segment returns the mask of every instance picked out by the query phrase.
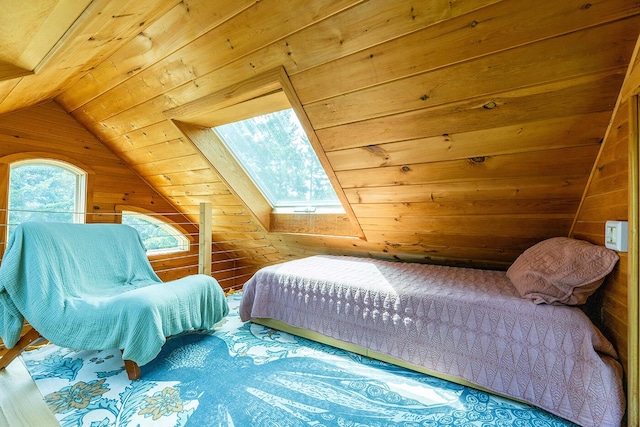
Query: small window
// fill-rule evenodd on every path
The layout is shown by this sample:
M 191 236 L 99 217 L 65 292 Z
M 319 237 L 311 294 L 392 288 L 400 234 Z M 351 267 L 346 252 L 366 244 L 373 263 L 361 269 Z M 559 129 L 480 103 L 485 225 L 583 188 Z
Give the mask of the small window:
M 9 211 L 8 215 L 9 233 L 20 223 L 28 221 L 37 221 L 79 223 L 84 222 L 85 200 L 85 185 L 86 173 L 80 169 L 64 162 L 41 159 L 13 163 L 10 168 L 9 189 Z
M 304 131 L 293 109 L 287 109 L 212 128 L 229 149 L 266 198 L 274 208 L 287 208 L 313 212 L 319 207 L 327 207 L 344 211 L 339 200 Z
M 122 211 L 122 223 L 130 226 L 136 229 L 140 235 L 148 255 L 154 255 L 185 251 L 188 251 L 190 242 L 186 236 L 175 227 L 158 219 L 148 215 L 136 212 L 128 211 Z

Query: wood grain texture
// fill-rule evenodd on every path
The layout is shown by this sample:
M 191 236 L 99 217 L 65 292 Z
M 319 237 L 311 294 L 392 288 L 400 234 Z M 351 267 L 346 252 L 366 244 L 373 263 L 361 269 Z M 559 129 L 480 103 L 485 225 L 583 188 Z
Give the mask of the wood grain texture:
M 87 222 L 120 222 L 117 215 L 125 204 L 128 209 L 138 210 L 144 213 L 163 213 L 169 221 L 184 223 L 185 232 L 197 234 L 197 227 L 192 224 L 199 220 L 198 205 L 186 215 L 182 215 L 171 203 L 150 186 L 135 172 L 63 110 L 59 105 L 53 102 L 49 102 L 0 116 L 0 157 L 3 187 L 0 196 L 0 210 L 5 214 L 8 202 L 6 194 L 9 164 L 14 161 L 38 158 L 63 160 L 83 169 L 89 173 L 89 194 L 87 194 Z M 171 280 L 197 272 L 197 237 L 191 251 L 196 256 L 196 260 L 183 256 L 167 255 L 153 258 L 152 263 L 162 280 Z M 219 261 L 229 258 L 227 254 L 221 254 L 213 259 Z M 227 265 L 219 265 L 218 269 L 227 269 L 234 264 L 230 261 Z M 4 237 L 6 227 L 1 227 L 0 231 Z M 3 237 L 2 242 L 7 240 Z
M 638 124 L 640 120 L 637 97 L 631 96 L 629 91 L 622 91 L 618 98 L 611 122 L 606 132 L 606 138 L 590 175 L 588 186 L 584 194 L 571 231 L 571 236 L 589 241 L 596 244 L 604 244 L 603 228 L 607 220 L 629 221 L 629 252 L 619 253 L 620 261 L 601 288 L 591 299 L 587 309 L 596 323 L 616 346 L 626 374 L 628 399 L 627 419 L 628 425 L 637 425 L 640 420 L 640 410 L 638 403 L 640 364 L 638 360 L 638 240 L 637 235 L 639 198 L 638 193 Z M 624 87 L 640 87 L 640 75 L 636 71 L 638 64 L 632 62 L 626 76 Z M 590 304 L 598 308 L 590 310 Z M 637 44 L 634 56 L 638 49 Z
M 640 0 L 543 0 L 526 4 L 513 0 L 446 1 L 374 0 L 251 0 L 210 2 L 205 0 L 101 0 L 92 2 L 38 73 L 0 81 L 0 114 L 0 145 L 0 155 L 14 158 L 22 153 L 51 153 L 89 166 L 94 177 L 91 195 L 95 212 L 108 212 L 117 204 L 131 204 L 153 211 L 179 212 L 193 220 L 201 202 L 212 203 L 213 239 L 233 262 L 224 278 L 239 284 L 261 266 L 318 253 L 372 256 L 390 259 L 504 269 L 526 248 L 551 235 L 570 235 L 601 244 L 605 219 L 624 219 L 634 199 L 630 193 L 628 99 L 640 90 L 640 69 L 636 46 L 640 24 Z M 201 126 L 212 101 L 226 108 L 224 121 L 248 114 L 250 108 L 230 108 L 230 89 L 273 69 L 285 69 L 322 160 L 344 198 L 345 208 L 361 226 L 365 238 L 304 234 L 317 225 L 289 219 L 284 223 L 300 233 L 267 232 L 252 213 L 252 198 L 238 195 L 216 171 L 232 161 L 224 153 L 211 162 L 168 118 L 167 112 L 184 114 Z M 621 271 L 635 264 L 624 256 L 596 299 L 603 329 L 615 343 L 626 366 L 637 363 L 638 344 L 626 339 L 629 323 L 628 287 L 638 286 Z M 331 219 L 322 226 L 325 231 L 341 226 Z M 170 263 L 157 259 L 157 268 L 170 269 Z M 54 98 L 57 104 L 33 105 Z
M 11 365 L 4 370 L 0 372 L 0 389 L 4 390 L 0 395 L 0 424 L 8 426 L 59 426 L 57 420 L 46 404 L 21 359 L 14 361 Z

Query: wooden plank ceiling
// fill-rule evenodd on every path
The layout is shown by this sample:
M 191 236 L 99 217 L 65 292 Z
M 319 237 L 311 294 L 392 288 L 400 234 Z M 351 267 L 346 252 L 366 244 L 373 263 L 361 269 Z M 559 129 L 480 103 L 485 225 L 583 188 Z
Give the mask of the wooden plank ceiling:
M 640 30 L 640 1 L 620 0 L 461 1 L 437 0 L 220 0 L 213 3 L 209 0 L 93 0 L 66 33 L 43 67 L 34 74 L 0 81 L 0 114 L 53 98 L 182 212 L 198 212 L 199 202 L 213 202 L 215 240 L 240 240 L 256 265 L 316 253 L 358 254 L 477 266 L 505 267 L 530 245 L 550 236 L 568 235 L 613 110 Z M 199 152 L 163 113 L 277 67 L 285 68 L 362 230 L 366 239 L 265 232 L 254 222 L 242 202 L 228 189 Z

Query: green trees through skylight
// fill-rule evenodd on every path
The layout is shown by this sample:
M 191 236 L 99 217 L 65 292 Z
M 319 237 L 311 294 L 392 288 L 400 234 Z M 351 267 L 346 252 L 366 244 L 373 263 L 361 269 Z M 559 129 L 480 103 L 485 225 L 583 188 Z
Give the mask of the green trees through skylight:
M 297 207 L 340 206 L 339 201 L 298 119 L 292 109 L 288 109 L 213 128 L 269 201 L 273 207 Z

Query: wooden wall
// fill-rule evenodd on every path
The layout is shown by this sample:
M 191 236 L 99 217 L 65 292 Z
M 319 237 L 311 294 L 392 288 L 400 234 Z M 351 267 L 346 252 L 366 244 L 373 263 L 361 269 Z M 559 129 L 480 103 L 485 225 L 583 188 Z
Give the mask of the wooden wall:
M 571 236 L 604 246 L 605 221 L 610 220 L 628 221 L 628 131 L 628 101 L 624 101 L 621 105 L 611 127 L 611 131 L 603 147 L 582 205 L 577 217 Z M 628 258 L 627 253 L 620 252 L 620 261 L 598 292 L 588 301 L 601 312 L 591 313 L 594 320 L 616 347 L 625 365 L 627 361 L 627 308 L 627 284 Z
M 3 117 L 3 122 L 13 122 L 2 135 L 9 155 L 18 139 L 30 150 L 43 149 L 77 157 L 96 170 L 96 176 L 116 178 L 117 185 L 97 178 L 91 193 L 91 206 L 106 212 L 121 203 L 153 210 L 180 211 L 195 223 L 200 202 L 212 202 L 214 238 L 249 275 L 260 266 L 316 253 L 336 253 L 505 269 L 527 247 L 546 238 L 570 233 L 579 205 L 581 210 L 573 235 L 600 241 L 602 220 L 624 216 L 622 157 L 626 122 L 620 105 L 586 198 L 581 201 L 629 66 L 640 26 L 640 0 L 604 0 L 596 2 L 543 0 L 535 2 L 484 0 L 470 2 L 390 0 L 219 0 L 213 8 L 210 0 L 94 0 L 37 74 L 0 81 L 0 111 L 9 111 L 51 97 L 71 116 L 58 117 L 62 111 L 54 104 L 18 110 Z M 284 68 L 319 141 L 319 146 L 364 234 L 364 239 L 305 233 L 267 232 L 249 216 L 246 204 L 221 178 L 203 155 L 168 118 L 166 112 L 197 101 L 275 68 Z M 605 319 L 614 331 L 625 322 L 617 312 L 624 297 L 614 286 L 605 300 Z M 63 146 L 47 132 L 52 130 L 67 136 Z M 15 121 L 26 136 L 13 137 Z M 88 130 L 78 134 L 72 116 Z M 107 147 L 94 148 L 96 138 Z
M 597 244 L 604 245 L 604 227 L 607 220 L 629 221 L 629 252 L 619 252 L 620 261 L 603 285 L 589 300 L 586 308 L 597 325 L 616 347 L 626 375 L 629 425 L 638 425 L 640 421 L 640 409 L 638 400 L 640 384 L 640 365 L 638 357 L 638 335 L 640 328 L 638 321 L 638 260 L 632 258 L 638 256 L 637 238 L 638 212 L 640 195 L 632 193 L 638 191 L 638 161 L 638 110 L 636 96 L 640 90 L 640 39 L 638 39 L 625 81 L 619 95 L 614 114 L 605 137 L 602 148 L 594 167 L 571 233 L 572 237 L 584 239 Z
M 139 209 L 144 213 L 164 213 L 169 221 L 184 223 L 188 220 L 177 212 L 175 208 L 144 181 L 124 162 L 108 149 L 56 103 L 52 101 L 0 116 L 0 165 L 2 174 L 0 181 L 0 209 L 7 210 L 7 189 L 8 167 L 10 162 L 31 158 L 49 158 L 66 161 L 88 171 L 87 222 L 119 222 L 119 217 L 115 215 L 123 206 L 133 210 Z M 190 256 L 178 258 L 174 255 L 154 256 L 152 264 L 164 281 L 197 273 L 198 253 L 198 228 L 191 224 L 183 224 L 187 232 L 194 235 Z M 234 265 L 233 261 L 224 263 L 217 262 L 214 269 L 225 270 L 232 269 Z M 214 262 L 223 260 L 227 257 L 218 255 L 213 258 Z M 224 279 L 233 273 L 220 273 L 219 280 Z
M 176 5 L 55 98 L 59 103 L 179 209 L 192 212 L 201 201 L 213 203 L 215 240 L 240 242 L 231 249 L 241 249 L 243 261 L 256 267 L 320 252 L 350 254 L 505 269 L 527 247 L 547 237 L 568 234 L 600 145 L 632 52 L 640 23 L 640 1 L 609 0 L 597 3 L 545 1 L 529 2 L 484 0 L 475 2 L 361 0 L 218 1 L 214 9 L 208 0 L 189 0 Z M 167 118 L 165 113 L 277 67 L 284 67 L 308 117 L 362 231 L 365 239 L 305 234 L 268 233 L 252 220 L 242 200 L 220 179 L 201 154 Z
M 316 253 L 336 253 L 505 269 L 527 247 L 550 236 L 568 235 L 603 244 L 604 220 L 628 218 L 628 103 L 631 95 L 640 83 L 640 68 L 633 61 L 640 23 L 640 0 L 562 1 L 479 0 L 475 1 L 345 0 L 218 0 L 213 8 L 211 0 L 94 0 L 37 71 L 22 77 L 0 76 L 0 112 L 11 112 L 0 117 L 0 158 L 24 152 L 45 152 L 76 160 L 93 170 L 89 210 L 111 213 L 117 205 L 133 205 L 153 211 L 180 212 L 195 222 L 200 202 L 212 202 L 214 238 L 247 277 L 260 266 Z M 259 74 L 282 66 L 319 140 L 319 146 L 364 234 L 364 239 L 304 233 L 268 232 L 253 220 L 244 201 L 220 177 L 198 149 L 167 117 L 166 112 L 235 86 Z M 600 325 L 617 347 L 626 366 L 633 351 L 626 339 L 628 325 L 629 255 L 621 254 L 620 264 L 594 299 Z M 20 109 L 54 97 L 56 102 Z

